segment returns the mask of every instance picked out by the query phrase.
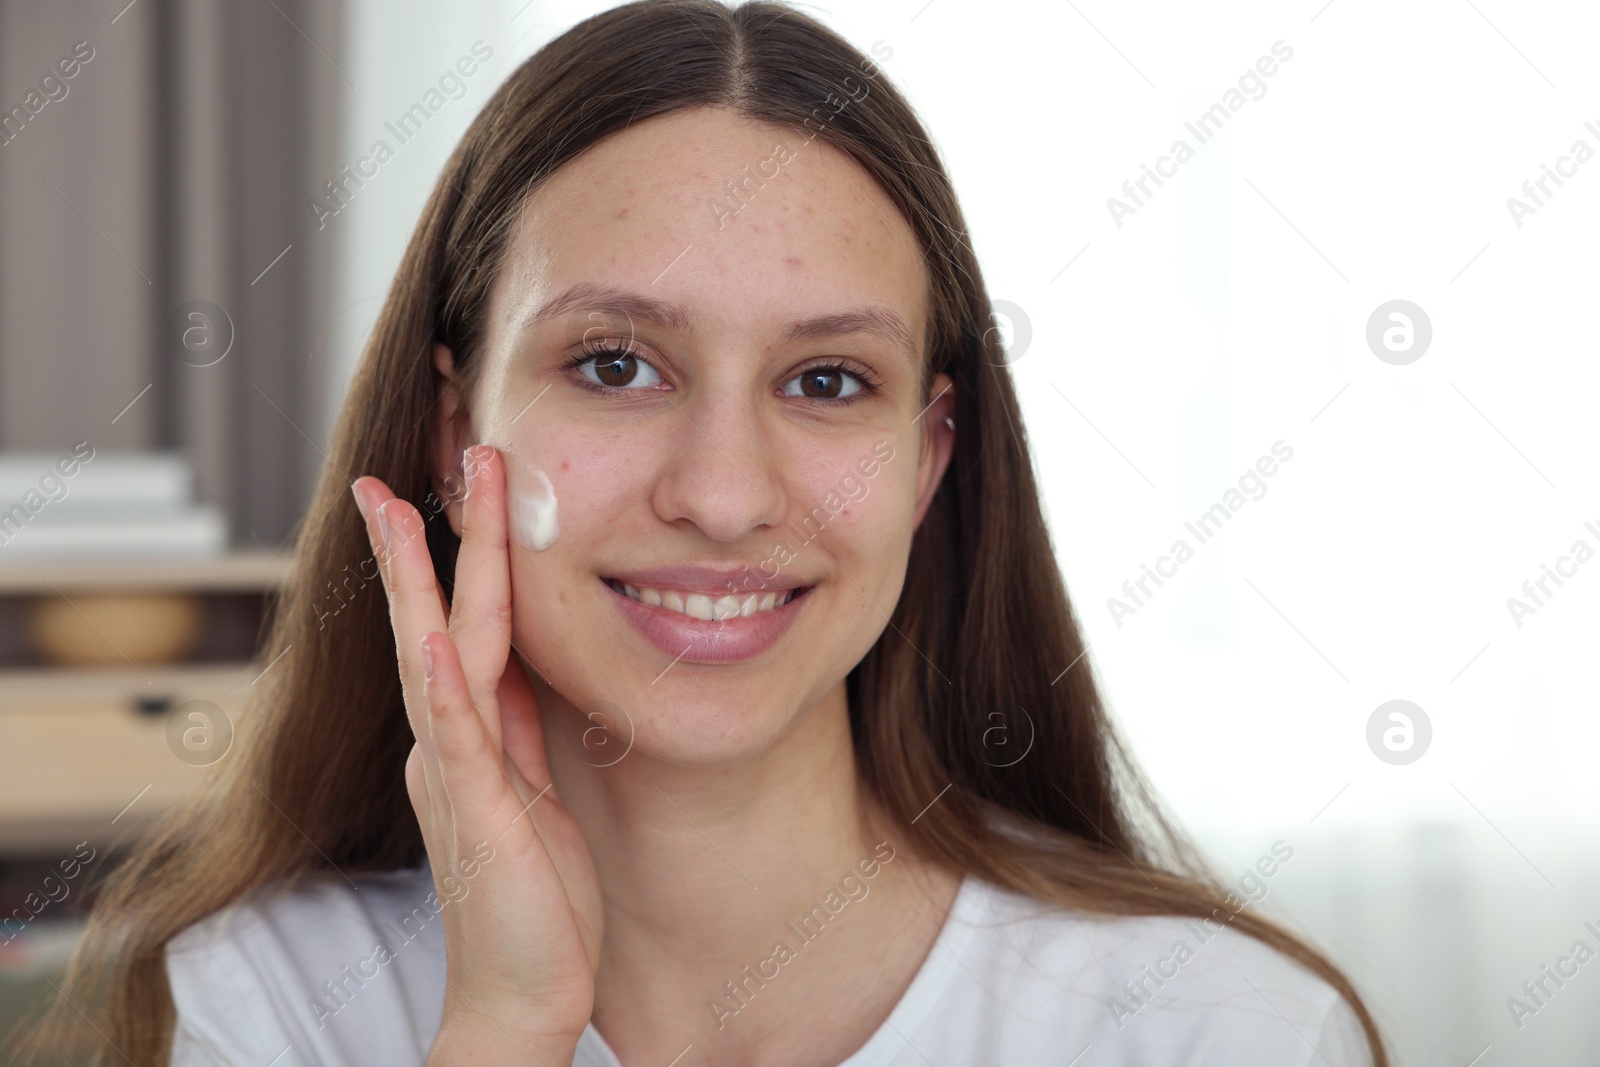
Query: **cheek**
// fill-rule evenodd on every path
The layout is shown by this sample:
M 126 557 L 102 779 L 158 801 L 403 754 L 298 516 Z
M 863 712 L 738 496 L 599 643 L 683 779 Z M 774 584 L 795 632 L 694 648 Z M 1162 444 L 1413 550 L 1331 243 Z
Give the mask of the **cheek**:
M 645 498 L 641 465 L 629 458 L 636 453 L 609 440 L 586 439 L 567 430 L 559 435 L 524 432 L 511 442 L 498 445 L 504 456 L 507 474 L 507 517 L 513 575 L 521 588 L 540 591 L 539 597 L 557 599 L 562 583 L 590 576 L 585 565 L 593 545 L 603 542 L 606 529 L 616 523 L 630 502 Z
M 875 570 L 903 550 L 910 531 L 914 493 L 914 470 L 904 469 L 906 465 L 879 461 L 867 444 L 810 459 L 793 478 L 796 514 L 791 523 L 800 535 L 823 542 L 829 552 L 844 562 L 859 563 Z

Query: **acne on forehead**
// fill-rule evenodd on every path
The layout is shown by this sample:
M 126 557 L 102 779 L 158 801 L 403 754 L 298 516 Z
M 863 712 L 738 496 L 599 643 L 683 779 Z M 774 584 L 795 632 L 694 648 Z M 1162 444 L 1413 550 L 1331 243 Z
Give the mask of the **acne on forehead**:
M 701 304 L 700 293 L 682 284 L 696 273 L 716 286 L 726 279 L 734 286 L 767 264 L 773 278 L 782 278 L 782 294 L 748 288 L 746 299 L 768 303 L 776 296 L 816 289 L 815 298 L 794 312 L 816 313 L 874 298 L 895 305 L 920 341 L 924 341 L 929 280 L 912 230 L 871 176 L 846 154 L 819 141 L 808 143 L 795 131 L 713 111 L 663 115 L 605 138 L 556 170 L 527 200 L 490 299 L 497 304 L 496 325 L 516 329 L 538 305 L 580 279 L 609 282 L 688 303 Z M 742 167 L 768 157 L 780 141 L 794 153 L 792 160 L 758 189 L 744 209 L 719 232 L 706 205 L 710 198 L 725 194 L 724 183 L 743 179 Z M 640 159 L 654 161 L 643 174 Z M 662 272 L 671 263 L 678 276 Z

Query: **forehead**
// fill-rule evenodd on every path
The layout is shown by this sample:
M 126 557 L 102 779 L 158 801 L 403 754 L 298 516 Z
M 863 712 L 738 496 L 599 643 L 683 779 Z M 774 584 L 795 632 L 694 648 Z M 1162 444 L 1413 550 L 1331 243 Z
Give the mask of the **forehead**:
M 789 324 L 847 310 L 882 309 L 901 319 L 919 354 L 924 341 L 928 278 L 913 233 L 897 208 L 866 171 L 847 156 L 802 131 L 755 121 L 723 109 L 697 108 L 657 117 L 605 138 L 557 170 L 530 196 L 515 227 L 491 295 L 491 330 L 515 332 L 536 312 L 576 286 L 613 287 L 686 310 L 689 334 L 768 342 Z

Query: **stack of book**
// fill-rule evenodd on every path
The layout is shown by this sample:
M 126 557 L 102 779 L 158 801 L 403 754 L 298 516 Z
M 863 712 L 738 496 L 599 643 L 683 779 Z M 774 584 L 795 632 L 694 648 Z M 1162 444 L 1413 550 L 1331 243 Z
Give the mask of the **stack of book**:
M 226 520 L 219 508 L 193 500 L 193 473 L 189 461 L 179 453 L 97 453 L 89 444 L 54 452 L 0 452 L 0 567 L 13 563 L 52 560 L 190 559 L 223 553 L 227 544 Z

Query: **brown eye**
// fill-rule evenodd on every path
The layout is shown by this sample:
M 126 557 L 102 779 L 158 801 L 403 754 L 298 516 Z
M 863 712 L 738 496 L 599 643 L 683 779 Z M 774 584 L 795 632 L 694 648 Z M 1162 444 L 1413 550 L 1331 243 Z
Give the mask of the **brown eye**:
M 815 398 L 834 398 L 838 396 L 843 387 L 843 376 L 839 372 L 827 370 L 808 372 L 800 376 L 802 395 Z
M 641 389 L 658 388 L 662 385 L 661 377 L 651 364 L 630 351 L 613 347 L 604 347 L 596 349 L 586 349 L 586 354 L 575 364 L 585 378 L 601 387 L 636 391 Z
M 614 387 L 622 387 L 628 385 L 633 379 L 637 371 L 638 363 L 636 358 L 627 354 L 619 353 L 613 355 L 596 357 L 594 365 L 598 380 L 603 384 Z
M 820 366 L 807 369 L 786 384 L 783 391 L 785 396 L 827 400 L 847 400 L 862 392 L 862 385 L 856 374 L 837 366 Z

